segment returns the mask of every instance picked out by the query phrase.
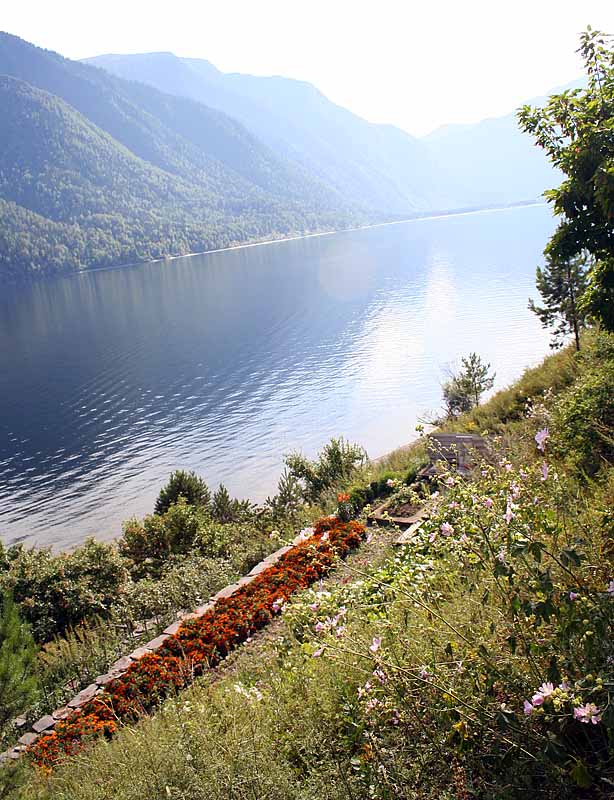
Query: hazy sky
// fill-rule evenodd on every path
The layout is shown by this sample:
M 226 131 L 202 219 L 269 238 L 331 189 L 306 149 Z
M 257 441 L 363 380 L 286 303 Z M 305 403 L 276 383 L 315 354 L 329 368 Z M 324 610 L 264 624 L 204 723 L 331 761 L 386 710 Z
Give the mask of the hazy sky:
M 582 68 L 576 53 L 579 32 L 588 24 L 614 34 L 614 0 L 507 0 L 421 0 L 308 0 L 165 0 L 106 0 L 94 3 L 83 0 L 0 0 L 0 28 L 74 59 L 110 52 L 127 53 L 167 50 L 178 55 L 205 58 L 223 70 L 262 74 L 277 74 L 313 82 L 331 99 L 373 121 L 393 123 L 417 135 L 448 122 L 468 122 L 509 112 L 524 101 L 579 76 Z

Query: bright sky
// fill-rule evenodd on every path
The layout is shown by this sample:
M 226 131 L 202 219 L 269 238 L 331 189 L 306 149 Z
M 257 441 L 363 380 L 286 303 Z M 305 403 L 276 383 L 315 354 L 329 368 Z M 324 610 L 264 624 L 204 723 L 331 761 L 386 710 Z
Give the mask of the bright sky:
M 129 53 L 166 50 L 182 56 L 205 58 L 223 70 L 265 75 L 276 74 L 309 81 L 319 87 L 330 99 L 373 121 L 392 123 L 419 136 L 447 122 L 469 122 L 510 112 L 521 103 L 580 76 L 582 66 L 576 53 L 579 32 L 589 25 L 614 34 L 614 2 L 610 0 L 463 0 L 308 0 L 164 0 L 109 0 L 93 3 L 86 0 L 1 0 L 0 28 L 73 59 L 110 52 Z

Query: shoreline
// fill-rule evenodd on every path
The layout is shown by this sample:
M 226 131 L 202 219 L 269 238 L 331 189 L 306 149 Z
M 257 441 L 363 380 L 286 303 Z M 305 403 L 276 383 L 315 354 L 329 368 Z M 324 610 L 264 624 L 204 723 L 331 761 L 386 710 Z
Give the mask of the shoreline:
M 330 236 L 390 226 L 433 220 L 487 213 L 494 213 L 514 209 L 544 206 L 548 204 L 540 199 L 533 201 L 521 201 L 507 205 L 489 206 L 481 208 L 476 208 L 434 212 L 430 214 L 349 227 L 295 235 L 243 243 L 223 247 L 177 255 L 171 255 L 153 259 L 109 266 L 83 268 L 65 275 L 48 276 L 50 280 L 54 278 L 75 277 L 100 272 L 133 268 L 148 264 L 154 264 L 199 256 L 210 255 L 244 249 L 271 245 L 306 239 Z

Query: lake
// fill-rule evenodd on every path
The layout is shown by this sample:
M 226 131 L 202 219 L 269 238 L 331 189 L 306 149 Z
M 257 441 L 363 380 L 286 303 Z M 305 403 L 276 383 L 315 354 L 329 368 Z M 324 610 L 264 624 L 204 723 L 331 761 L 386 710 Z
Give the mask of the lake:
M 548 353 L 548 337 L 526 304 L 534 292 L 535 268 L 555 224 L 548 207 L 534 206 L 420 220 L 60 278 L 6 291 L 0 301 L 0 538 L 66 549 L 91 535 L 104 540 L 120 535 L 122 520 L 150 512 L 160 487 L 174 468 L 195 469 L 213 488 L 222 481 L 234 495 L 261 501 L 275 490 L 284 454 L 297 448 L 311 456 L 333 436 L 342 435 L 365 446 L 374 458 L 412 439 L 419 418 L 439 408 L 446 366 L 476 350 L 497 372 L 496 389 L 505 386 Z

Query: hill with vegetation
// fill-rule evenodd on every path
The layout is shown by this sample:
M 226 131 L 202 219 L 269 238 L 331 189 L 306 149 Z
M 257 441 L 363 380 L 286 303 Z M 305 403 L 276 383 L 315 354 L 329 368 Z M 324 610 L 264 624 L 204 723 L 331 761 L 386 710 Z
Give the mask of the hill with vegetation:
M 237 122 L 188 98 L 170 96 L 143 85 L 123 81 L 100 70 L 43 50 L 7 34 L 0 34 L 0 67 L 3 114 L 0 123 L 1 162 L 0 199 L 6 211 L 0 231 L 0 276 L 15 279 L 32 274 L 122 263 L 225 246 L 247 241 L 341 226 L 367 219 L 365 213 L 293 164 L 277 156 Z

